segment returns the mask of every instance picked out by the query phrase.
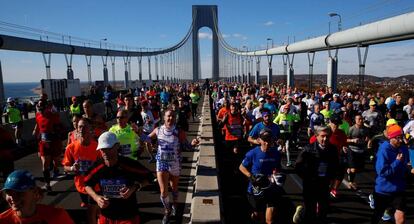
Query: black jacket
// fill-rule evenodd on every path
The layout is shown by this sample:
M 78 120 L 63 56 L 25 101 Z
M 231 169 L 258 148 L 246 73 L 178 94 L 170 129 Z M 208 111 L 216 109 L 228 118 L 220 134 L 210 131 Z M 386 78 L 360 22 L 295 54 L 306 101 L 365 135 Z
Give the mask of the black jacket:
M 339 165 L 339 161 L 337 149 L 332 145 L 329 144 L 325 149 L 320 149 L 318 142 L 307 145 L 301 153 L 298 156 L 295 167 L 297 173 L 303 180 L 303 181 L 308 183 L 308 184 L 328 181 L 334 179 Z

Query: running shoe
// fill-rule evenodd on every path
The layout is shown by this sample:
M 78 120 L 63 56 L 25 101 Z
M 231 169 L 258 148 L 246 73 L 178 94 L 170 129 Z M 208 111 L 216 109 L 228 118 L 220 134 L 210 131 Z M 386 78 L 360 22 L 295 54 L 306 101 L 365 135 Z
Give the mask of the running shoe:
M 293 217 L 293 223 L 298 224 L 302 222 L 303 221 L 304 213 L 304 207 L 302 205 L 298 205 L 296 208 L 296 210 Z
M 384 215 L 383 213 L 382 220 L 385 221 L 389 221 L 393 218 L 392 217 L 388 210 L 385 210 Z
M 47 192 L 51 192 L 52 190 L 51 186 L 48 184 L 46 184 L 41 188 Z
M 370 194 L 368 198 L 369 200 L 369 205 L 371 209 L 375 209 L 374 197 L 373 194 Z
M 162 220 L 162 224 L 169 224 L 170 222 L 170 216 L 167 212 L 165 215 L 164 213 L 164 216 Z
M 331 189 L 330 194 L 333 198 L 337 198 L 337 190 L 335 189 Z
M 293 166 L 292 162 L 287 162 L 286 166 L 289 167 L 293 167 Z
M 176 216 L 176 207 L 173 205 L 171 209 L 171 216 Z

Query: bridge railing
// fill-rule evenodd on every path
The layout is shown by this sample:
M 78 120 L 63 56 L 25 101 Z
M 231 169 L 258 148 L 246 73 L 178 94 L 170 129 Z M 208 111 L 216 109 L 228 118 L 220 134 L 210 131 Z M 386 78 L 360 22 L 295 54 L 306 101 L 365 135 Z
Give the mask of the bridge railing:
M 200 148 L 196 170 L 196 178 L 191 207 L 191 223 L 222 223 L 221 218 L 221 203 L 218 179 L 218 171 L 216 162 L 216 158 L 213 134 L 213 126 L 209 98 L 207 95 L 204 99 L 202 109 L 201 128 L 200 126 L 201 135 Z

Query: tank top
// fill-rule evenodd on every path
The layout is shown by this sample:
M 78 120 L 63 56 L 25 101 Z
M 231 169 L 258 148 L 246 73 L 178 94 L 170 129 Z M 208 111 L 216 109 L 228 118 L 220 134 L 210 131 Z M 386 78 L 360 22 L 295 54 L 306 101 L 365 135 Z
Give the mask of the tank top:
M 158 149 L 156 157 L 157 160 L 163 162 L 170 162 L 179 161 L 181 156 L 179 150 L 180 146 L 178 129 L 174 126 L 170 129 L 168 129 L 163 125 L 159 127 L 157 135 L 158 139 Z
M 77 114 L 79 114 L 80 116 L 81 110 L 80 105 L 79 103 L 77 107 L 76 108 L 73 104 L 71 105 L 70 106 L 70 112 L 72 115 Z
M 138 138 L 135 132 L 134 132 L 129 124 L 124 128 L 122 128 L 117 124 L 108 129 L 110 130 L 109 131 L 115 134 L 120 143 L 120 152 L 119 150 L 120 155 L 132 158 L 133 159 L 137 159 L 137 151 L 138 147 L 137 140 Z

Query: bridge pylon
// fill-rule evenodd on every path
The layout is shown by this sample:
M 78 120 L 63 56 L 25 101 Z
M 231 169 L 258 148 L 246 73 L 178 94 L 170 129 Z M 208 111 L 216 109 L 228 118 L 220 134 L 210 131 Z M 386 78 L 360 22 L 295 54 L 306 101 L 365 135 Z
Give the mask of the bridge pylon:
M 198 33 L 200 28 L 207 27 L 212 30 L 212 66 L 212 81 L 218 81 L 219 77 L 219 53 L 218 32 L 217 34 L 218 29 L 216 26 L 218 20 L 217 17 L 217 5 L 195 5 L 192 7 L 193 19 L 193 28 L 192 32 L 193 44 L 193 81 L 199 80 L 201 71 L 200 64 L 199 40 Z

